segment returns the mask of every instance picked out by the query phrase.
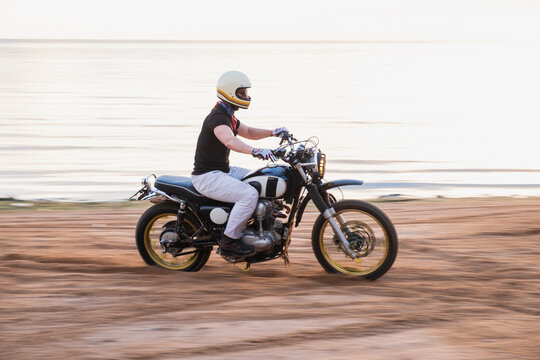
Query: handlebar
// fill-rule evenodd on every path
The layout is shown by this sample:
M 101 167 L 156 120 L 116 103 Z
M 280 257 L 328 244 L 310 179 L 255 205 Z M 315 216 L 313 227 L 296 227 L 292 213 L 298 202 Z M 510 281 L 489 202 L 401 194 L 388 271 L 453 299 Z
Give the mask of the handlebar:
M 291 147 L 293 145 L 292 142 L 293 141 L 297 141 L 297 140 L 293 135 L 286 131 L 285 131 L 280 134 L 281 141 L 280 141 L 279 145 L 282 145 L 284 142 L 288 142 Z
M 284 157 L 287 152 L 286 148 L 280 147 L 272 151 L 272 153 L 273 153 L 275 157 L 280 159 Z
M 280 134 L 280 136 L 281 140 L 279 144 L 280 145 L 277 149 L 272 150 L 272 152 L 276 158 L 282 159 L 286 161 L 286 163 L 288 159 L 285 159 L 285 155 L 287 155 L 287 146 L 292 150 L 290 151 L 295 150 L 294 145 L 294 141 L 298 141 L 297 140 L 293 135 L 288 132 L 284 132 Z M 284 146 L 281 146 L 281 145 L 285 143 L 288 143 Z
M 277 159 L 281 159 L 286 162 L 289 163 L 295 159 L 301 160 L 307 151 L 310 157 L 314 155 L 314 151 L 317 151 L 318 142 L 318 138 L 314 137 L 311 137 L 306 140 L 299 141 L 291 134 L 287 132 L 282 132 L 279 136 L 281 139 L 279 147 L 271 150 L 273 155 Z M 312 148 L 307 146 L 308 142 L 309 143 L 313 144 Z M 281 145 L 285 142 L 289 144 Z M 294 146 L 298 144 L 301 145 Z
M 281 146 L 277 148 L 278 149 L 272 150 L 272 152 L 276 158 L 283 159 L 287 152 L 287 149 L 281 144 L 287 143 L 292 150 L 294 147 L 293 141 L 297 141 L 296 140 L 293 135 L 288 132 L 289 131 L 283 131 L 279 136 L 281 139 L 279 145 Z

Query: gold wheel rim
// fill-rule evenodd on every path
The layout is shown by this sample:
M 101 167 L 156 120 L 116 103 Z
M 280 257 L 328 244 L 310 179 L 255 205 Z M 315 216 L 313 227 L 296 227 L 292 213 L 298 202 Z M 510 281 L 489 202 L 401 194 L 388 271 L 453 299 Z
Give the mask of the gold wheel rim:
M 361 214 L 370 221 L 368 224 L 363 218 L 360 222 L 369 226 L 369 230 L 373 232 L 373 228 L 369 224 L 377 225 L 378 230 L 375 239 L 374 250 L 367 256 L 354 260 L 346 256 L 342 249 L 332 243 L 332 246 L 327 246 L 325 232 L 328 228 L 330 235 L 334 235 L 333 231 L 329 225 L 328 221 L 324 222 L 319 235 L 319 245 L 324 258 L 331 267 L 342 273 L 355 276 L 364 276 L 372 273 L 379 269 L 382 264 L 388 256 L 389 248 L 389 241 L 387 232 L 381 224 L 375 217 L 368 213 L 357 209 L 346 209 L 338 212 L 333 216 L 342 215 L 347 212 L 353 212 Z M 339 254 L 341 258 L 348 261 L 346 266 L 332 257 L 328 252 L 332 248 L 333 252 Z M 378 260 L 368 259 L 375 250 L 376 248 L 380 258 Z M 368 265 L 366 270 L 361 269 L 361 264 L 365 262 L 368 263 L 374 263 L 374 265 Z M 356 268 L 352 268 L 349 266 L 356 266 Z M 330 239 L 331 243 L 334 240 Z
M 156 216 L 146 225 L 144 236 L 144 243 L 146 250 L 149 255 L 159 266 L 173 270 L 182 270 L 192 265 L 197 260 L 200 255 L 199 252 L 193 254 L 182 263 L 175 260 L 185 258 L 184 256 L 174 257 L 168 253 L 163 254 L 161 251 L 161 246 L 159 242 L 159 234 L 161 234 L 161 227 L 156 227 L 155 224 L 161 219 L 169 217 L 173 218 L 163 222 L 163 224 L 174 219 L 175 220 L 177 215 L 173 213 L 163 213 Z M 187 224 L 194 232 L 196 230 L 194 225 L 188 220 L 184 218 L 183 222 Z M 155 249 L 159 249 L 157 253 Z

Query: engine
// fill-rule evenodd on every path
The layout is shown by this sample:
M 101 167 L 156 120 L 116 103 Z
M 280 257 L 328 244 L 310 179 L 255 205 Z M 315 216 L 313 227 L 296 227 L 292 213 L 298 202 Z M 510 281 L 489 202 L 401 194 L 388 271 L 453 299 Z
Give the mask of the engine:
M 243 232 L 242 240 L 244 243 L 252 245 L 255 249 L 257 254 L 270 253 L 274 251 L 275 247 L 280 245 L 282 241 L 284 229 L 283 223 L 279 220 L 275 220 L 276 216 L 275 214 L 283 207 L 274 201 L 264 200 L 259 200 L 253 216 L 248 223 L 248 227 Z

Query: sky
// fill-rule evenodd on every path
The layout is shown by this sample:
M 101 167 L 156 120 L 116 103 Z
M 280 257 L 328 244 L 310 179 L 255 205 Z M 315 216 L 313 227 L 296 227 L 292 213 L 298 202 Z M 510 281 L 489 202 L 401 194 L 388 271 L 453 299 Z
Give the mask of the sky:
M 199 0 L 195 1 L 171 0 L 45 0 L 0 0 L 0 39 L 139 39 L 184 40 L 290 40 L 417 41 L 463 40 L 480 41 L 540 41 L 540 0 L 376 0 L 296 1 L 292 0 L 246 1 Z

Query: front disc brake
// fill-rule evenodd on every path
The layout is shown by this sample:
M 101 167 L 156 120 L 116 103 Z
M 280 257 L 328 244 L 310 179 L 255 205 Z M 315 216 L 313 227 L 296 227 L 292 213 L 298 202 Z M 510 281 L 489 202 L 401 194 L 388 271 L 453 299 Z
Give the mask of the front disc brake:
M 345 235 L 350 245 L 350 247 L 355 253 L 355 257 L 356 259 L 368 256 L 373 250 L 376 242 L 376 238 L 374 233 L 370 226 L 360 221 L 354 220 L 346 222 L 346 225 L 349 230 Z M 349 254 L 343 248 L 338 236 L 334 234 L 333 240 L 335 245 L 339 247 L 345 254 Z

